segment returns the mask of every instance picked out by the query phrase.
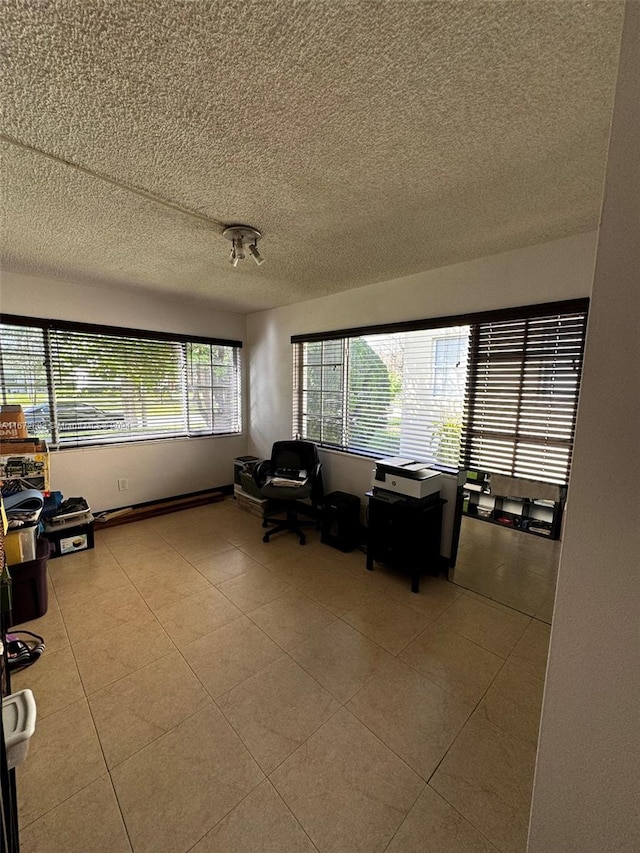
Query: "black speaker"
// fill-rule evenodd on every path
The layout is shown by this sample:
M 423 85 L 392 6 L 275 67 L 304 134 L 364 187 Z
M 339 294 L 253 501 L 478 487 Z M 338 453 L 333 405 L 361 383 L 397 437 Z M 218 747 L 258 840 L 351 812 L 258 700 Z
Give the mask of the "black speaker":
M 357 496 L 337 491 L 325 496 L 323 506 L 321 520 L 321 542 L 345 552 L 353 550 L 359 543 L 360 519 L 360 500 Z

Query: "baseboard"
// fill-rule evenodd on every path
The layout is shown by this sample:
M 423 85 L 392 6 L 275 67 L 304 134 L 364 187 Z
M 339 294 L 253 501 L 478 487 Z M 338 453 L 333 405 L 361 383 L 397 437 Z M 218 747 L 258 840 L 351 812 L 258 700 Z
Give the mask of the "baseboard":
M 108 510 L 95 514 L 96 530 L 100 530 L 144 519 L 221 501 L 227 496 L 233 494 L 233 484 L 213 490 L 207 490 L 134 505 L 130 507 Z

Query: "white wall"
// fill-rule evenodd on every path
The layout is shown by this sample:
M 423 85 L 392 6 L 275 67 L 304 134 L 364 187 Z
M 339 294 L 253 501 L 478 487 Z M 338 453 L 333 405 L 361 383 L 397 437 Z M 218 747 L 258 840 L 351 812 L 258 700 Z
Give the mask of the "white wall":
M 567 515 L 558 578 L 550 654 L 543 707 L 528 851 L 534 853 L 629 853 L 640 850 L 639 800 L 640 686 L 638 604 L 640 600 L 638 509 L 640 410 L 640 290 L 637 283 L 640 266 L 640 173 L 637 165 L 640 148 L 640 5 L 628 3 L 623 39 L 592 298 Z
M 95 448 L 67 449 L 51 453 L 51 487 L 61 491 L 67 497 L 83 495 L 95 512 L 228 485 L 233 482 L 233 459 L 246 453 L 246 432 L 237 436 L 152 441 Z M 159 295 L 50 279 L 3 271 L 0 280 L 0 309 L 3 313 L 216 337 L 240 340 L 245 339 L 245 316 L 237 314 L 214 311 L 203 304 L 167 298 Z M 129 479 L 129 489 L 123 492 L 116 490 L 119 477 Z
M 591 287 L 596 240 L 595 231 L 552 242 L 446 267 L 248 316 L 247 324 L 250 364 L 249 452 L 261 457 L 268 456 L 273 441 L 292 436 L 292 362 L 291 335 L 398 321 L 451 315 L 588 296 Z M 326 491 L 339 490 L 363 496 L 370 487 L 372 460 L 328 452 L 323 454 Z M 448 501 L 445 511 L 443 529 L 443 554 L 448 555 L 456 482 L 447 477 L 442 494 Z

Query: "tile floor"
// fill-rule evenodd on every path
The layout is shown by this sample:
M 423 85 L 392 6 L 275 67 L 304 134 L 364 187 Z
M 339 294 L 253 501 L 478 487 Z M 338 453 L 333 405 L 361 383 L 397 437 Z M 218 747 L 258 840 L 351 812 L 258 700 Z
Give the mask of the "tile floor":
M 513 853 L 524 851 L 550 626 L 436 577 L 424 579 L 419 595 L 411 594 L 407 579 L 378 567 L 367 573 L 363 553 L 344 554 L 321 544 L 312 530 L 305 548 L 287 533 L 264 545 L 259 521 L 229 501 L 98 532 L 95 549 L 49 561 L 50 599 L 48 614 L 30 625 L 46 639 L 47 651 L 36 665 L 13 677 L 13 689 L 32 688 L 40 715 L 27 760 L 17 771 L 22 853 L 256 853 L 375 853 Z

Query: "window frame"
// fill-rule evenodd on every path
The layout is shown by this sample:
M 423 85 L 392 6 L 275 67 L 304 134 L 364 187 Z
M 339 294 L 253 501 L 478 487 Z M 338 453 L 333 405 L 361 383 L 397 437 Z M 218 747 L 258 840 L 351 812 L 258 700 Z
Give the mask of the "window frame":
M 107 325 L 94 324 L 0 313 L 0 324 L 42 330 L 44 368 L 47 400 L 36 404 L 48 407 L 49 412 L 56 411 L 56 386 L 61 387 L 61 381 L 56 381 L 54 367 L 58 355 L 52 351 L 51 334 L 71 333 L 100 336 L 114 339 L 115 347 L 120 339 L 125 347 L 127 341 L 138 340 L 153 343 L 168 343 L 182 347 L 185 353 L 192 351 L 191 345 L 203 344 L 210 347 L 226 347 L 233 351 L 232 377 L 235 405 L 229 416 L 237 421 L 237 429 L 216 431 L 212 420 L 211 431 L 191 431 L 189 395 L 193 389 L 190 380 L 190 370 L 186 363 L 180 367 L 180 388 L 178 392 L 182 402 L 184 420 L 187 425 L 185 431 L 175 431 L 170 433 L 152 432 L 119 436 L 115 434 L 103 434 L 98 437 L 83 435 L 66 440 L 57 433 L 57 418 L 51 429 L 51 448 L 58 450 L 130 444 L 148 441 L 219 437 L 241 434 L 243 429 L 243 369 L 241 356 L 243 342 L 238 340 Z M 5 389 L 3 373 L 0 394 L 4 397 Z M 217 388 L 212 376 L 210 392 Z
M 479 327 L 483 324 L 505 321 L 524 321 L 557 315 L 584 314 L 584 327 L 575 394 L 573 400 L 574 407 L 571 428 L 571 452 L 573 443 L 577 408 L 588 317 L 589 298 L 575 299 L 516 306 L 502 309 L 374 325 L 292 335 L 294 380 L 293 434 L 302 437 L 302 372 L 304 368 L 302 352 L 304 344 L 330 340 L 347 342 L 351 338 L 378 334 L 382 335 L 400 332 L 437 330 L 457 326 L 471 326 L 467 367 L 467 383 L 472 369 L 474 354 L 474 327 Z M 466 434 L 466 416 L 463 423 L 458 467 L 454 468 L 448 465 L 433 465 L 444 470 L 457 471 L 468 467 L 465 451 Z M 380 454 L 351 449 L 347 446 L 318 442 L 318 446 L 368 458 L 378 458 Z M 464 398 L 466 410 L 469 389 L 465 386 Z M 570 469 L 570 452 L 568 470 Z

